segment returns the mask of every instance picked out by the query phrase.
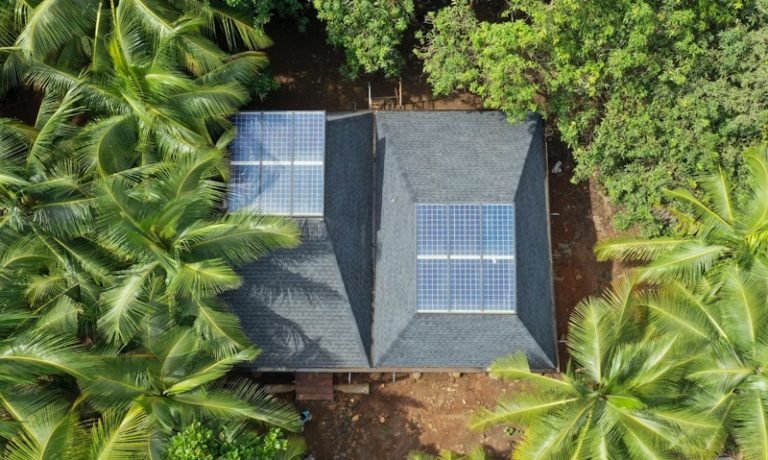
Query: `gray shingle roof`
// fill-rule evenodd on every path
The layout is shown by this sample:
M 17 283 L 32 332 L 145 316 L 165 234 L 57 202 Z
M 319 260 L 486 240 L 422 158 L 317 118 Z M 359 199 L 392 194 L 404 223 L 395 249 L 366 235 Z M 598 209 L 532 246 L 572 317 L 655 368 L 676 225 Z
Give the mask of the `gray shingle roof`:
M 506 202 L 511 203 L 537 122 L 533 119 L 527 122 L 510 125 L 503 114 L 498 112 L 465 112 L 444 111 L 440 112 L 379 112 L 376 116 L 378 137 L 385 140 L 387 151 L 396 152 L 401 170 L 411 190 L 413 201 L 438 203 L 471 201 L 476 202 Z
M 533 369 L 545 370 L 554 368 L 551 360 L 536 343 L 525 326 L 516 315 L 452 314 L 416 314 L 377 363 L 378 367 L 447 368 L 465 367 L 470 368 L 486 368 L 495 358 L 518 352 L 525 352 Z
M 263 259 L 239 269 L 244 278 L 243 287 L 225 296 L 240 319 L 248 336 L 263 350 L 254 367 L 275 370 L 320 369 L 360 369 L 372 367 L 425 368 L 485 368 L 498 356 L 523 350 L 537 369 L 552 369 L 555 355 L 545 184 L 546 173 L 540 121 L 533 119 L 511 126 L 500 112 L 379 112 L 374 116 L 377 128 L 375 169 L 373 159 L 373 115 L 369 113 L 327 115 L 326 126 L 325 218 L 301 219 L 304 242 L 298 248 L 278 251 Z M 517 315 L 424 314 L 416 312 L 416 279 L 415 203 L 515 203 L 517 259 Z
M 375 210 L 377 235 L 375 298 L 372 357 L 373 367 L 430 367 L 485 368 L 498 356 L 516 352 L 526 352 L 535 368 L 552 369 L 555 361 L 553 320 L 545 183 L 545 158 L 540 120 L 534 118 L 511 126 L 503 114 L 496 112 L 381 112 L 376 115 L 377 129 L 377 205 Z M 416 313 L 416 203 L 515 203 L 516 239 L 525 244 L 517 246 L 517 254 L 535 248 L 535 253 L 523 259 L 530 265 L 516 269 L 518 314 L 499 315 L 442 313 L 432 314 Z M 525 209 L 528 204 L 536 206 L 535 210 Z M 523 172 L 536 178 L 523 178 Z
M 272 369 L 331 368 L 364 368 L 370 365 L 348 299 L 332 243 L 322 219 L 308 219 L 301 221 L 303 242 L 298 248 L 277 251 L 266 258 L 238 269 L 243 278 L 243 287 L 227 294 L 225 298 L 235 313 L 239 316 L 244 329 L 253 343 L 262 349 L 262 353 L 255 363 L 255 367 Z

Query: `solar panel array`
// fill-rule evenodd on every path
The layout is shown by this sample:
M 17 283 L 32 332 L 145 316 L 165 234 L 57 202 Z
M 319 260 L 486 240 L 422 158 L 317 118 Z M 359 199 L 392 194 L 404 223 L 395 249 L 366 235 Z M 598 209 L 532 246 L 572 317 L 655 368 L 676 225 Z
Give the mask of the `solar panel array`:
M 321 216 L 323 212 L 325 132 L 325 112 L 244 112 L 233 116 L 233 122 L 237 129 L 236 137 L 230 146 L 232 169 L 229 196 L 229 211 L 249 209 L 269 214 L 305 216 Z
M 417 310 L 425 312 L 515 312 L 514 209 L 512 205 L 502 204 L 416 204 L 417 230 Z

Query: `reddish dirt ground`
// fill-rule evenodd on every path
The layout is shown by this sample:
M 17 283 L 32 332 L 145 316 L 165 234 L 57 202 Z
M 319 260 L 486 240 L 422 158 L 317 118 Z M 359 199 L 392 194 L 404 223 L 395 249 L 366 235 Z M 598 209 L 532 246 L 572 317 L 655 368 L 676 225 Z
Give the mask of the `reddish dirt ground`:
M 312 401 L 298 404 L 300 409 L 309 409 L 313 414 L 313 419 L 306 427 L 304 434 L 317 460 L 346 459 L 404 459 L 410 451 L 418 450 L 435 453 L 440 449 L 451 449 L 458 452 L 467 452 L 482 445 L 493 458 L 508 458 L 515 438 L 498 427 L 485 432 L 471 431 L 467 425 L 474 409 L 483 406 L 493 406 L 500 397 L 517 391 L 515 383 L 493 380 L 482 374 L 468 374 L 455 378 L 445 374 L 425 374 L 417 381 L 409 375 L 399 374 L 396 382 L 392 382 L 392 374 L 386 374 L 371 383 L 371 395 L 337 395 L 334 402 Z

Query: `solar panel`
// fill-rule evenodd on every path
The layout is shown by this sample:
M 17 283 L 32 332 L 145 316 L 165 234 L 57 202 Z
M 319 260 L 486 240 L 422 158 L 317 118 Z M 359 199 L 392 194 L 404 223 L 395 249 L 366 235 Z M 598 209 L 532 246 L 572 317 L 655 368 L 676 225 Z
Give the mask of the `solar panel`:
M 417 290 L 417 306 L 420 311 L 439 311 L 444 310 L 449 301 L 448 259 L 421 259 L 417 261 L 417 284 L 419 287 Z
M 324 186 L 325 112 L 246 112 L 233 116 L 233 122 L 237 129 L 237 134 L 230 146 L 232 162 L 232 177 L 230 181 L 229 205 L 230 211 L 249 209 L 269 214 L 310 216 L 323 214 Z
M 417 228 L 417 307 L 418 311 L 443 312 L 515 312 L 514 207 L 508 204 L 418 204 L 416 208 Z

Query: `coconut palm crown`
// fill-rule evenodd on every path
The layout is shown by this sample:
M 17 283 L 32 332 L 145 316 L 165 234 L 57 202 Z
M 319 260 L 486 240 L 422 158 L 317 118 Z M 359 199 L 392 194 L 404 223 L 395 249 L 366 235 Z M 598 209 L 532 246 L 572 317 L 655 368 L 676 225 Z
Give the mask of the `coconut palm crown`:
M 724 436 L 716 418 L 680 406 L 686 395 L 680 379 L 684 369 L 683 360 L 676 359 L 682 353 L 676 340 L 660 337 L 647 327 L 643 310 L 637 307 L 636 287 L 629 279 L 621 279 L 602 298 L 586 300 L 578 306 L 571 320 L 567 344 L 572 357 L 567 371 L 561 376 L 541 375 L 530 370 L 525 355 L 516 355 L 499 359 L 491 367 L 491 374 L 499 378 L 521 380 L 523 389 L 503 401 L 494 409 L 484 409 L 477 412 L 471 424 L 474 429 L 483 429 L 501 424 L 513 424 L 523 428 L 524 434 L 514 450 L 514 459 L 610 459 L 713 458 Z

